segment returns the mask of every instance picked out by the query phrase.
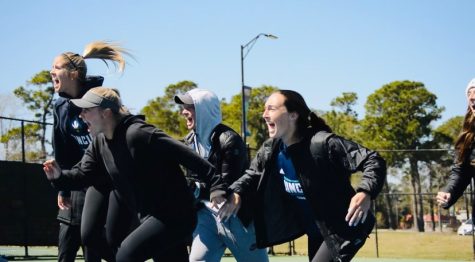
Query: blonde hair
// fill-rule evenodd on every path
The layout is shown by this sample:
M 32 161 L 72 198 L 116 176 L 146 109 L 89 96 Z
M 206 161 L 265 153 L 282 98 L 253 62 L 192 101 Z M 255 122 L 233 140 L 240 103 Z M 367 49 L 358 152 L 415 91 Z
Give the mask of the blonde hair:
M 96 58 L 94 59 L 100 59 L 108 66 L 108 61 L 111 61 L 119 72 L 123 72 L 125 68 L 125 60 L 123 56 L 124 54 L 132 58 L 134 57 L 125 49 L 114 43 L 103 41 L 96 41 L 90 43 L 86 46 L 82 56 L 76 53 L 68 52 L 62 53 L 62 56 L 66 59 L 69 70 L 78 70 L 78 76 L 80 81 L 84 81 L 87 73 L 87 67 L 84 59 Z
M 119 109 L 119 111 L 113 113 L 117 114 L 121 116 L 129 115 L 131 114 L 130 112 L 122 103 L 119 90 L 118 90 L 114 88 L 100 87 L 95 87 L 90 89 L 88 92 L 91 92 L 108 100 L 118 105 Z

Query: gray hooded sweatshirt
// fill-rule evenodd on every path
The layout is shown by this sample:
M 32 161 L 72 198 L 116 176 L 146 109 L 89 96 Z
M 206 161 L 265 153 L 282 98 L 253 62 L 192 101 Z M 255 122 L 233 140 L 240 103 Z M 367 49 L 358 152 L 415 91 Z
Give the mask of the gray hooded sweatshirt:
M 195 133 L 194 146 L 195 150 L 203 157 L 207 159 L 209 155 L 211 144 L 210 135 L 213 130 L 222 120 L 222 116 L 219 99 L 213 92 L 204 89 L 196 88 L 187 92 L 193 99 L 195 111 L 195 127 L 193 131 Z

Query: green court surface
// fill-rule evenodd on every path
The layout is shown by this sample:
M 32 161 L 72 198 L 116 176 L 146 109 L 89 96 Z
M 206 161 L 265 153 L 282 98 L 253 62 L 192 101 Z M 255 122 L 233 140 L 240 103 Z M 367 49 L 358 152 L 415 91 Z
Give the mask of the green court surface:
M 48 262 L 53 261 L 57 261 L 56 252 L 57 254 L 57 247 L 28 247 L 28 253 L 29 257 L 25 257 L 25 248 L 20 246 L 0 246 L 0 255 L 8 259 L 5 261 L 43 261 Z M 376 258 L 362 258 L 358 257 L 352 261 L 359 262 L 453 262 L 468 261 L 466 260 L 436 260 L 414 259 L 398 259 Z M 270 262 L 307 262 L 308 258 L 304 256 L 270 256 Z M 226 256 L 220 261 L 225 262 L 229 262 L 236 261 L 233 257 L 229 257 Z M 75 261 L 85 261 L 81 257 Z M 1 258 L 0 257 L 0 262 L 3 262 Z

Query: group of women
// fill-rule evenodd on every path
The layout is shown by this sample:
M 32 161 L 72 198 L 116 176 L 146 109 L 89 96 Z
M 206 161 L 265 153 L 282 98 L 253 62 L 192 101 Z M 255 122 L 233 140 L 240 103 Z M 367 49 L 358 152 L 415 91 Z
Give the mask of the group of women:
M 188 261 L 187 242 L 198 222 L 193 205 L 194 197 L 183 176 L 181 166 L 192 170 L 211 186 L 210 202 L 220 207 L 218 215 L 224 221 L 237 214 L 241 205 L 241 198 L 254 195 L 254 222 L 257 248 L 267 247 L 297 238 L 304 234 L 308 236 L 309 261 L 350 261 L 365 242 L 376 221 L 370 209 L 371 203 L 382 189 L 386 173 L 385 162 L 377 152 L 334 134 L 324 120 L 311 111 L 300 93 L 290 90 L 278 90 L 269 96 L 263 108 L 263 119 L 267 126 L 269 138 L 260 148 L 250 166 L 238 180 L 227 186 L 211 164 L 191 149 L 148 123 L 140 116 L 133 115 L 123 106 L 118 90 L 102 87 L 102 81 L 91 87 L 84 59 L 97 58 L 123 65 L 125 50 L 106 42 L 95 42 L 83 56 L 68 52 L 55 57 L 51 73 L 55 89 L 63 99 L 57 106 L 66 105 L 55 117 L 55 159 L 44 162 L 45 173 L 55 187 L 61 190 L 82 190 L 87 187 L 81 225 L 82 242 L 97 256 L 110 261 L 144 261 L 151 258 L 157 261 Z M 437 200 L 446 207 L 454 203 L 469 182 L 474 170 L 472 166 L 474 130 L 475 91 L 475 83 L 466 89 L 470 106 L 466 115 L 463 132 L 456 144 L 458 154 L 447 190 L 439 193 Z M 362 172 L 362 179 L 354 189 L 350 182 L 351 173 Z M 74 141 L 87 141 L 81 149 L 73 152 L 69 148 Z M 83 126 L 82 135 L 71 127 L 79 123 Z M 71 206 L 58 199 L 58 204 L 66 209 Z M 84 136 L 84 126 L 91 137 Z

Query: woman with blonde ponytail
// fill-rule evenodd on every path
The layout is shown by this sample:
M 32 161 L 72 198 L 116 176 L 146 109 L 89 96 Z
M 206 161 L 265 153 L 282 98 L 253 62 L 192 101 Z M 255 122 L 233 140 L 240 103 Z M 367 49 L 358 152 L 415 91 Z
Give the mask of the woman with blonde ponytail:
M 80 117 L 81 110 L 70 103 L 70 99 L 81 98 L 90 88 L 101 86 L 104 80 L 103 76 L 91 76 L 87 75 L 86 59 L 101 59 L 108 66 L 111 62 L 119 72 L 123 72 L 125 65 L 124 55 L 130 55 L 120 46 L 109 42 L 97 41 L 87 45 L 82 55 L 72 52 L 64 52 L 55 57 L 50 73 L 53 83 L 54 89 L 60 96 L 54 104 L 54 123 L 53 140 L 54 156 L 60 167 L 70 169 L 81 160 L 82 156 L 92 140 L 87 126 Z M 58 261 L 68 262 L 75 260 L 76 254 L 81 244 L 81 229 L 88 239 L 93 239 L 87 236 L 105 226 L 91 223 L 89 228 L 81 228 L 81 218 L 86 196 L 86 187 L 82 190 L 69 192 L 62 191 L 58 192 L 58 203 L 59 211 L 57 219 L 60 223 L 58 247 Z M 95 199 L 92 203 L 90 209 L 103 210 L 107 202 L 104 198 L 109 198 L 109 191 L 108 184 L 100 187 L 92 188 L 87 192 L 88 198 Z M 99 252 L 87 247 L 83 249 L 86 262 L 101 261 Z M 105 211 L 96 213 L 96 217 L 105 216 Z M 99 248 L 101 250 L 108 250 Z
M 461 133 L 455 143 L 455 156 L 446 187 L 437 194 L 436 200 L 443 208 L 447 209 L 453 205 L 462 195 L 467 186 L 470 184 L 475 175 L 475 149 L 474 145 L 475 131 L 475 78 L 468 83 L 465 92 L 467 97 L 468 107 L 464 119 Z M 475 213 L 474 210 L 475 205 L 472 206 L 472 218 Z
M 61 168 L 55 160 L 49 160 L 44 163 L 44 170 L 47 177 L 56 188 L 73 190 L 88 185 L 96 186 L 111 185 L 113 190 L 108 202 L 105 233 L 109 244 L 114 248 L 114 256 L 107 261 L 127 262 L 134 261 L 145 261 L 152 258 L 156 261 L 183 262 L 188 261 L 187 243 L 197 223 L 197 219 L 194 196 L 189 188 L 181 167 L 191 170 L 199 180 L 209 185 L 211 203 L 215 204 L 224 197 L 226 186 L 221 176 L 215 175 L 215 167 L 192 149 L 144 121 L 143 116 L 129 114 L 125 109 L 120 98 L 115 90 L 103 87 L 91 88 L 81 99 L 74 99 L 70 101 L 82 109 L 81 116 L 87 124 L 93 139 L 80 163 L 69 170 Z M 85 206 L 84 214 L 90 213 L 89 207 Z

